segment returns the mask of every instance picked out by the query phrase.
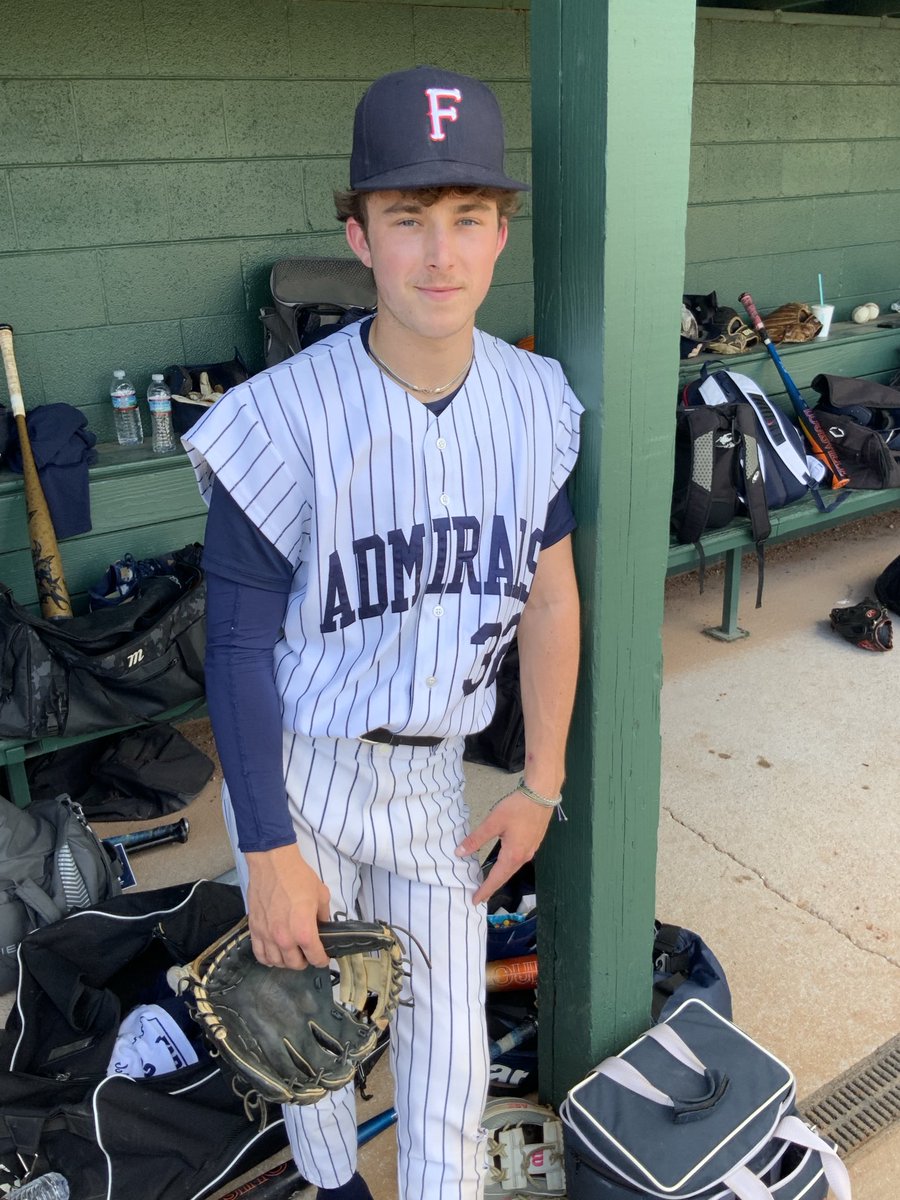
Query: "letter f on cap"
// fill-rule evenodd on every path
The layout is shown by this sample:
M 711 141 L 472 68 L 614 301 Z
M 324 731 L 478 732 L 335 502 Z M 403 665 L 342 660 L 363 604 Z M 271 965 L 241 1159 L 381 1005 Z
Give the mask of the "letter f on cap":
M 430 139 L 434 141 L 443 141 L 447 137 L 440 122 L 447 120 L 454 122 L 458 119 L 458 109 L 454 106 L 440 108 L 441 100 L 449 99 L 460 103 L 463 95 L 459 89 L 427 88 L 426 92 L 429 108 L 429 117 L 431 125 Z

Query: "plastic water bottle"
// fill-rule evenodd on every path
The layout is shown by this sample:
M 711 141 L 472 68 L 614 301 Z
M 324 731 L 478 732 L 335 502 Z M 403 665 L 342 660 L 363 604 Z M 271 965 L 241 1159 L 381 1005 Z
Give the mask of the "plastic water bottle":
M 117 438 L 120 445 L 140 445 L 143 441 L 143 433 L 135 388 L 127 377 L 124 369 L 114 370 L 110 394 L 113 406 Z
M 70 1190 L 66 1179 L 60 1174 L 56 1172 L 50 1172 L 34 1179 L 10 1191 L 7 1196 L 7 1200 L 69 1200 Z
M 151 414 L 153 445 L 153 452 L 161 454 L 173 452 L 177 447 L 172 421 L 172 401 L 171 392 L 165 383 L 163 374 L 153 374 L 151 385 L 146 395 Z

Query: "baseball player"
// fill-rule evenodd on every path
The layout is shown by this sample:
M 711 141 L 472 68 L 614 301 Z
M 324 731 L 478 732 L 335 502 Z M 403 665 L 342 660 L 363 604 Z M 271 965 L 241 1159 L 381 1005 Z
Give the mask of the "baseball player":
M 248 908 L 254 953 L 262 963 L 298 968 L 326 962 L 316 922 L 338 912 L 383 920 L 411 935 L 410 1006 L 401 1008 L 390 1033 L 398 1125 L 398 1187 L 402 1200 L 477 1200 L 484 1178 L 482 1118 L 489 1072 L 484 1016 L 485 901 L 538 847 L 559 804 L 578 653 L 578 607 L 570 544 L 574 522 L 564 487 L 577 457 L 580 406 L 557 363 L 512 347 L 474 327 L 523 184 L 505 176 L 502 119 L 492 91 L 475 79 L 421 66 L 377 79 L 356 108 L 349 191 L 335 197 L 349 246 L 375 274 L 377 315 L 343 329 L 230 391 L 184 438 L 209 510 L 204 559 L 208 575 L 208 704 L 225 776 L 223 803 Z M 490 722 L 501 656 L 518 636 L 527 749 L 524 779 L 475 830 L 469 830 L 462 763 L 465 736 Z M 366 1200 L 371 1194 L 356 1170 L 355 1096 L 351 1086 L 311 1106 L 284 1109 L 297 1169 L 332 1200 Z M 500 839 L 497 863 L 483 880 L 476 852 Z

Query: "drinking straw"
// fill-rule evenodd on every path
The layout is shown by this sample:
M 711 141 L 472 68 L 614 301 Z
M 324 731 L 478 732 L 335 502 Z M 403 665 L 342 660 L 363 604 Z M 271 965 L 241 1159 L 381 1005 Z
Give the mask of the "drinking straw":
M 821 273 L 818 273 L 818 285 L 819 289 L 820 305 L 824 306 L 823 278 Z

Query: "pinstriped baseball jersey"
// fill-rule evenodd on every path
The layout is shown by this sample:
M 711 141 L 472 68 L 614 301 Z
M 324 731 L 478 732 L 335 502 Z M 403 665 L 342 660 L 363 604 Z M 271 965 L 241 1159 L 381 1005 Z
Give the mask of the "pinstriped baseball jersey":
M 496 670 L 518 623 L 535 572 L 548 503 L 567 479 L 577 457 L 580 406 L 556 362 L 527 353 L 475 330 L 473 365 L 462 389 L 438 418 L 381 373 L 362 347 L 358 325 L 342 330 L 234 389 L 211 409 L 184 440 L 206 499 L 215 474 L 258 528 L 294 566 L 293 585 L 274 661 L 285 727 L 310 736 L 355 737 L 378 726 L 410 735 L 450 736 L 468 733 L 486 726 L 493 712 Z

